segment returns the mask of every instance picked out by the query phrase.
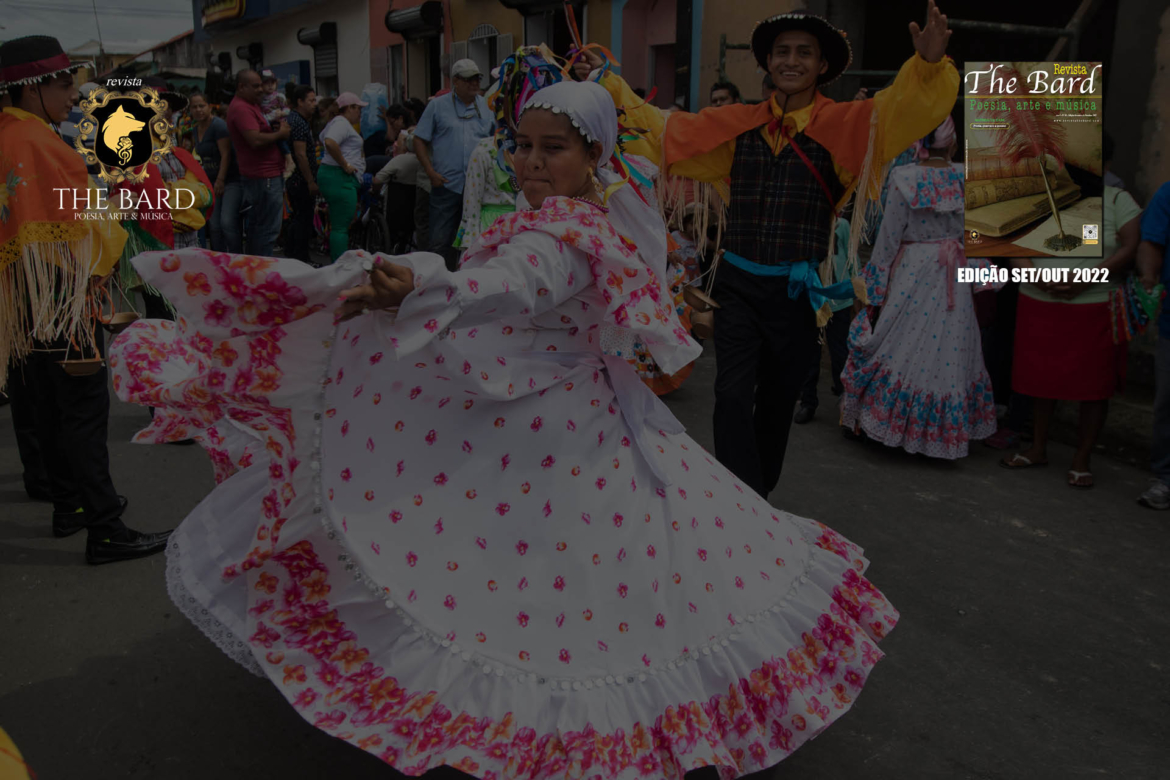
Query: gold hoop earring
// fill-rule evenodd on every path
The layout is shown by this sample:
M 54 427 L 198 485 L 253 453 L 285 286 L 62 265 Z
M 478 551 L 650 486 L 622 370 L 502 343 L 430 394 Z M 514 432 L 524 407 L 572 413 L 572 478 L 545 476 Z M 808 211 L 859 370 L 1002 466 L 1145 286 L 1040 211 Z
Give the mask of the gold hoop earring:
M 601 185 L 595 171 L 591 168 L 589 171 L 589 175 L 593 188 L 599 195 L 602 191 Z

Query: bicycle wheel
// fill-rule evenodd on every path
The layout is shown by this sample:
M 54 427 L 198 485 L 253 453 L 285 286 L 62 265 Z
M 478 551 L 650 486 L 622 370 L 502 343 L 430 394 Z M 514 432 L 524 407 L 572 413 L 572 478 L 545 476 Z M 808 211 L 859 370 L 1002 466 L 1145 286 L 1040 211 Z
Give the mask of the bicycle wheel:
M 376 213 L 371 215 L 369 222 L 366 226 L 366 238 L 364 248 L 370 253 L 385 253 L 390 251 L 389 242 L 389 229 L 384 217 Z
M 368 226 L 365 226 L 359 221 L 350 227 L 348 235 L 349 240 L 348 249 L 352 250 L 365 248 L 366 238 L 368 232 Z

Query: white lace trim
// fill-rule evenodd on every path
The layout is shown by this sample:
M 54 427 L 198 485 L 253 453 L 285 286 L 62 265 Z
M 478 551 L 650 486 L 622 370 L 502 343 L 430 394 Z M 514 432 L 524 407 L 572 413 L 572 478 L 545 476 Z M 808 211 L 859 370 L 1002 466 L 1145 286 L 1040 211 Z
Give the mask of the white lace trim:
M 168 595 L 185 617 L 223 652 L 250 672 L 261 677 L 266 676 L 253 654 L 247 642 L 239 637 L 225 625 L 192 594 L 183 582 L 179 542 L 172 537 L 166 551 L 167 566 L 166 571 L 166 582 Z

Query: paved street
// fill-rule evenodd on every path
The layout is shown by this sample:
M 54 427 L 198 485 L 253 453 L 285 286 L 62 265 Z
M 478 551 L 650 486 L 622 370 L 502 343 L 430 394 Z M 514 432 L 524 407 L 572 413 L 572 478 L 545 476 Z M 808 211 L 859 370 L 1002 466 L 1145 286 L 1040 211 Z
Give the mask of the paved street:
M 995 466 L 999 454 L 977 445 L 963 462 L 942 463 L 841 439 L 832 398 L 823 381 L 820 417 L 793 432 L 784 475 L 771 503 L 827 523 L 864 547 L 873 564 L 868 574 L 901 611 L 902 621 L 882 647 L 887 652 L 852 712 L 786 762 L 772 776 L 786 780 L 850 778 L 979 778 L 1166 777 L 1170 754 L 1165 726 L 1170 693 L 1167 671 L 1170 517 L 1136 505 L 1147 475 L 1133 466 L 1098 458 L 1095 490 L 1074 492 L 1063 480 L 1072 449 L 1055 444 L 1049 468 L 1011 473 Z M 325 735 L 303 721 L 270 684 L 246 673 L 189 625 L 166 598 L 163 557 L 96 568 L 83 564 L 84 533 L 63 541 L 50 537 L 50 506 L 25 501 L 8 410 L 1 410 L 0 433 L 0 718 L 41 780 L 268 778 L 395 778 L 372 757 Z M 201 448 L 133 445 L 126 442 L 148 419 L 145 409 L 114 403 L 110 437 L 115 482 L 131 501 L 126 521 L 142 530 L 161 530 L 178 523 L 214 484 Z M 710 449 L 713 364 L 710 350 L 670 405 L 699 442 Z

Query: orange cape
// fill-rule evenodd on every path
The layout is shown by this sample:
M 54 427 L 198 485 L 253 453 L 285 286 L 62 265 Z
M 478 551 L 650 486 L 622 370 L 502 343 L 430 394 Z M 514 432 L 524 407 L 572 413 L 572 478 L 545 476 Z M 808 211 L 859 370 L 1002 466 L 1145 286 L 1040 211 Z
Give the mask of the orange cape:
M 23 359 L 38 341 L 48 342 L 63 338 L 83 339 L 92 322 L 87 293 L 90 275 L 108 276 L 122 252 L 127 234 L 114 219 L 85 219 L 88 215 L 85 198 L 96 208 L 98 191 L 92 187 L 82 157 L 37 117 L 20 109 L 8 108 L 0 112 L 0 367 Z M 0 376 L 0 389 L 6 381 Z
M 770 101 L 754 105 L 742 104 L 705 109 L 696 114 L 680 112 L 670 116 L 671 132 L 666 134 L 664 145 L 666 166 L 707 153 L 747 132 L 769 124 L 774 120 Z M 868 146 L 868 137 L 855 131 L 856 127 L 869 125 L 874 107 L 872 100 L 838 103 L 818 92 L 815 96 L 810 119 L 804 133 L 829 151 L 835 162 L 857 177 L 861 174 Z

